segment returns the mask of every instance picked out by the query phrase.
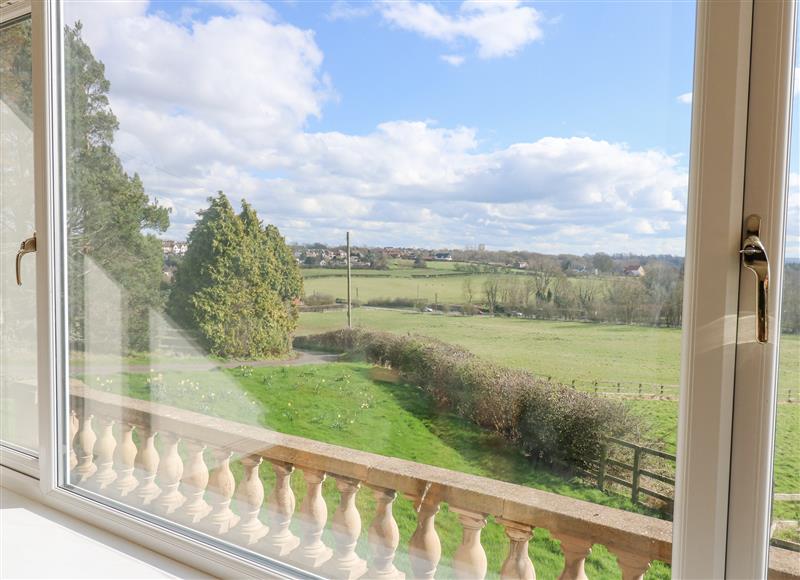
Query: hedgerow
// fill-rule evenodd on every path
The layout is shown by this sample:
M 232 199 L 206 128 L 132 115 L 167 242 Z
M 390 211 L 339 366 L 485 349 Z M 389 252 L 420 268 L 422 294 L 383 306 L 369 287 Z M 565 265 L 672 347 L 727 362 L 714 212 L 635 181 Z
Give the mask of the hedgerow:
M 295 338 L 295 347 L 351 353 L 364 356 L 368 362 L 396 369 L 406 382 L 417 386 L 429 394 L 437 404 L 482 427 L 496 432 L 535 459 L 554 464 L 585 468 L 599 458 L 604 438 L 608 436 L 618 436 L 635 431 L 635 420 L 619 402 L 593 397 L 567 386 L 538 377 L 528 372 L 504 367 L 484 360 L 463 348 L 420 335 L 403 335 L 359 329 L 344 329 L 316 335 Z

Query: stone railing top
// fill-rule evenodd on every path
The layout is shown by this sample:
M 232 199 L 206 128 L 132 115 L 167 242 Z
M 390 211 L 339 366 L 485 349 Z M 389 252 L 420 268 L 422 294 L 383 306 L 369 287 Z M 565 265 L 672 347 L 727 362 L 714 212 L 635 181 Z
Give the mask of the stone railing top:
M 319 470 L 360 481 L 368 486 L 395 490 L 417 501 L 445 502 L 453 507 L 483 513 L 517 522 L 547 529 L 556 536 L 565 535 L 583 539 L 622 551 L 669 563 L 671 559 L 672 523 L 663 520 L 591 503 L 527 487 L 404 460 L 346 448 L 213 417 L 161 404 L 94 390 L 74 381 L 70 388 L 73 404 L 85 406 L 85 411 L 156 431 L 166 431 L 245 455 L 257 455 L 267 459 Z

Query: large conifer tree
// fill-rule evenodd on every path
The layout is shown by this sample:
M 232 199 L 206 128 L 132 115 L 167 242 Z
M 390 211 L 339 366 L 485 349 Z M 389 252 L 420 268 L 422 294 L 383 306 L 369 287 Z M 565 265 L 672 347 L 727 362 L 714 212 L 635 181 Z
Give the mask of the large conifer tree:
M 237 215 L 226 196 L 220 191 L 217 196 L 209 199 L 210 207 L 200 213 L 200 217 L 188 237 L 188 250 L 176 273 L 175 285 L 170 296 L 169 313 L 185 327 L 194 330 L 211 353 L 228 358 L 252 359 L 278 356 L 287 353 L 291 347 L 291 335 L 297 324 L 297 301 L 302 293 L 302 279 L 296 261 L 277 228 L 271 225 L 263 226 L 253 208 L 243 200 L 241 213 Z

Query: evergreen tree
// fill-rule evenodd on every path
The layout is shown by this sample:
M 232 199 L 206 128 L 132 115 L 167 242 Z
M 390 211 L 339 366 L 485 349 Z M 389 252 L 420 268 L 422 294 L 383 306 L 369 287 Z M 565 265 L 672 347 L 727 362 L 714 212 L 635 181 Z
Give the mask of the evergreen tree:
M 95 58 L 81 36 L 81 23 L 65 29 L 67 186 L 68 199 L 67 226 L 69 261 L 69 330 L 73 348 L 83 344 L 85 312 L 84 287 L 87 268 L 85 261 L 88 257 L 119 286 L 122 294 L 123 334 L 128 351 L 149 349 L 148 310 L 163 308 L 161 243 L 153 233 L 165 231 L 169 225 L 168 210 L 149 199 L 138 175 L 128 176 L 112 147 L 118 123 L 108 101 L 109 82 L 105 77 L 104 65 Z
M 291 335 L 297 324 L 297 302 L 302 294 L 302 280 L 299 269 L 290 250 L 276 227 L 271 225 L 263 226 L 253 208 L 243 200 L 241 213 L 236 215 L 227 197 L 220 191 L 217 196 L 209 199 L 210 207 L 200 213 L 200 217 L 188 237 L 188 250 L 176 273 L 175 285 L 170 297 L 168 309 L 170 314 L 185 327 L 194 330 L 211 353 L 228 358 L 262 358 L 285 354 L 291 349 Z

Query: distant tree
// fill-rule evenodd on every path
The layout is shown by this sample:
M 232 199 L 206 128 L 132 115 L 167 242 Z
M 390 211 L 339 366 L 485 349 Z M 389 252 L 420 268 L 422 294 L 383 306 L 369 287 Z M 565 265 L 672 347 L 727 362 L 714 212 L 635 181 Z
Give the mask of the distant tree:
M 468 276 L 463 279 L 462 285 L 462 292 L 465 304 L 472 304 L 474 296 L 474 293 L 472 283 L 472 277 Z
M 576 286 L 576 299 L 579 306 L 583 312 L 586 319 L 593 319 L 595 308 L 595 302 L 597 295 L 597 288 L 595 284 L 589 283 L 584 283 Z
M 604 253 L 596 253 L 592 258 L 592 264 L 595 269 L 602 273 L 609 273 L 613 271 L 614 263 L 611 257 Z
M 262 358 L 286 354 L 291 349 L 291 335 L 297 324 L 297 303 L 303 292 L 302 279 L 296 261 L 277 228 L 271 225 L 263 226 L 252 207 L 243 201 L 241 214 L 236 215 L 226 196 L 220 191 L 217 196 L 209 199 L 210 207 L 200 213 L 200 217 L 188 237 L 188 250 L 176 273 L 175 287 L 170 297 L 169 313 L 185 327 L 195 330 L 211 353 L 228 358 Z
M 385 270 L 389 267 L 387 255 L 384 252 L 377 251 L 373 252 L 368 252 L 366 258 L 370 265 L 370 269 L 377 270 Z
M 616 320 L 625 324 L 631 324 L 636 321 L 638 316 L 647 297 L 647 293 L 645 287 L 639 279 L 633 279 L 619 278 L 614 280 L 609 284 L 607 289 L 608 303 L 613 309 Z
M 164 302 L 164 293 L 161 288 L 163 263 L 161 243 L 152 233 L 165 231 L 169 225 L 168 210 L 149 198 L 138 175 L 126 173 L 112 146 L 118 123 L 108 101 L 109 83 L 104 74 L 104 65 L 95 58 L 82 38 L 82 25 L 65 28 L 66 129 L 67 229 L 68 246 L 69 334 L 73 348 L 82 348 L 85 338 L 86 299 L 84 295 L 88 268 L 86 263 L 89 259 L 118 285 L 122 296 L 123 347 L 130 351 L 149 349 L 148 309 L 162 309 Z
M 647 290 L 649 299 L 653 309 L 653 324 L 659 325 L 663 318 L 668 325 L 673 325 L 676 319 L 675 304 L 675 298 L 681 296 L 682 282 L 677 268 L 665 262 L 655 261 L 649 263 L 643 281 L 644 285 Z M 678 322 L 681 317 L 677 316 Z
M 487 305 L 491 313 L 494 313 L 499 303 L 500 283 L 500 276 L 490 276 L 485 281 L 483 287 Z
M 422 258 L 421 256 L 417 256 L 414 260 L 413 267 L 416 268 L 423 269 L 428 267 L 427 261 Z

